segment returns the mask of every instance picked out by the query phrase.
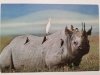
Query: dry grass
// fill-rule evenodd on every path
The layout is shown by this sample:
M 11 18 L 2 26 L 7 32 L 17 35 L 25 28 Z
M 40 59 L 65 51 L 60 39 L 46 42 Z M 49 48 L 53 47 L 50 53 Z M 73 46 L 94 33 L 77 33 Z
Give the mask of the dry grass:
M 1 36 L 0 39 L 0 54 L 1 52 L 6 45 L 8 45 L 13 38 L 12 36 Z
M 69 69 L 70 72 L 71 71 L 98 71 L 99 69 L 99 36 L 91 36 L 90 38 L 89 36 L 90 42 L 90 48 L 91 46 L 90 51 L 87 55 L 84 56 L 80 65 L 80 68 L 74 69 Z M 30 69 L 27 71 L 32 72 L 61 72 L 66 71 L 64 72 L 69 71 L 67 70 L 63 70 L 63 67 L 59 68 L 47 69 L 46 68 L 42 69 L 42 70 L 38 68 L 39 69 L 34 69 L 30 70 Z M 4 47 L 8 44 L 9 44 L 9 43 L 12 39 L 12 37 L 1 37 L 0 44 L 0 53 Z M 26 72 L 25 68 L 23 71 L 24 72 Z M 7 72 L 11 72 L 9 71 L 4 71 Z

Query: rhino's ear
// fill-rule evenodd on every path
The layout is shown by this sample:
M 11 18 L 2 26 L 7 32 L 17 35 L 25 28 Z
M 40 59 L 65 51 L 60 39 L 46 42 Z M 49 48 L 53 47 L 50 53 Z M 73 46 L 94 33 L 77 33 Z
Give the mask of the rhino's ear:
M 91 28 L 87 31 L 87 35 L 91 35 L 92 31 L 92 25 Z
M 73 32 L 74 29 L 73 25 L 71 25 L 71 29 Z
M 66 25 L 65 31 L 65 35 L 70 35 L 71 36 L 72 35 L 72 31 L 70 31 L 67 27 Z

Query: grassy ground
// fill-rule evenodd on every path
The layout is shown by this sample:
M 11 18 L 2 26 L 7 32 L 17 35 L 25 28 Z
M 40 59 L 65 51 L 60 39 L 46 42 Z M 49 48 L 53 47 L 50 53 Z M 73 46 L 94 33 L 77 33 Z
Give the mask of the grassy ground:
M 90 48 L 91 46 L 90 51 L 87 55 L 84 56 L 80 65 L 80 68 L 76 69 L 77 70 L 73 69 L 69 69 L 70 72 L 71 71 L 98 71 L 99 69 L 99 36 L 91 36 L 89 37 L 90 43 Z M 4 47 L 8 44 L 10 43 L 10 41 L 14 38 L 12 37 L 8 36 L 10 37 L 1 37 L 0 44 L 0 53 Z M 47 70 L 49 69 L 41 69 L 43 70 L 39 69 L 36 70 L 32 69 L 34 70 L 29 70 L 29 72 L 31 71 L 34 72 L 32 71 L 38 72 L 36 71 L 41 72 L 45 72 L 43 71 L 48 72 L 48 71 L 51 72 L 56 72 L 54 71 L 62 72 L 63 70 L 63 68 L 55 68 L 51 69 Z M 64 71 L 68 71 L 69 70 L 64 70 Z M 27 70 L 23 70 L 24 72 Z M 7 70 L 6 72 L 8 72 Z
M 0 54 L 1 52 L 6 45 L 8 45 L 13 38 L 12 36 L 4 36 L 0 37 Z

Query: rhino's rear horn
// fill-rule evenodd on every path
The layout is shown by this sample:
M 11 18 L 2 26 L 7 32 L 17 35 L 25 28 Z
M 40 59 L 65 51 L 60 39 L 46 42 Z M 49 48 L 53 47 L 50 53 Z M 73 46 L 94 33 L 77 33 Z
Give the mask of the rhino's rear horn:
M 73 25 L 71 25 L 71 29 L 73 32 L 74 29 Z
M 83 21 L 82 23 L 82 32 L 83 30 Z

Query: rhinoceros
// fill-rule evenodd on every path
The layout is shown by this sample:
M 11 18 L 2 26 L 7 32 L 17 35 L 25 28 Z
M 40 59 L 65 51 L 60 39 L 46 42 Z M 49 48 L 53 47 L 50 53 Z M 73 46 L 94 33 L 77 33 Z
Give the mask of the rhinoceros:
M 84 30 L 80 31 L 76 29 L 71 30 L 66 27 L 62 30 L 54 33 L 50 35 L 43 37 L 39 37 L 32 35 L 27 35 L 19 36 L 12 40 L 11 43 L 4 48 L 0 55 L 0 68 L 2 69 L 8 67 L 10 67 L 14 69 L 21 70 L 23 68 L 29 69 L 38 68 L 42 68 L 46 67 L 51 68 L 55 66 L 63 66 L 67 64 L 70 66 L 73 64 L 75 66 L 79 66 L 80 63 L 83 56 L 89 52 L 90 47 L 88 37 L 88 35 L 91 35 L 92 27 L 87 31 L 85 29 L 85 24 L 84 26 Z M 45 38 L 46 40 L 43 43 L 43 41 Z

